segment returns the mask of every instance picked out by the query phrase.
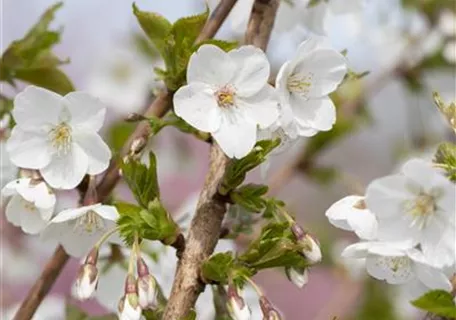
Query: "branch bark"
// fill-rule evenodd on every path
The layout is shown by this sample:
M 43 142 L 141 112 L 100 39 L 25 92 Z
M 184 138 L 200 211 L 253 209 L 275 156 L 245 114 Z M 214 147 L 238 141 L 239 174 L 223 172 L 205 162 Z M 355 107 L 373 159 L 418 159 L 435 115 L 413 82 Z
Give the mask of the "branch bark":
M 56 280 L 69 258 L 63 247 L 59 245 L 56 249 L 53 255 L 48 261 L 40 276 L 29 291 L 13 320 L 30 320 Z M 222 0 L 209 18 L 205 26 L 198 37 L 197 42 L 206 40 L 214 36 L 231 10 L 237 0 Z M 105 174 L 97 187 L 98 202 L 104 202 L 116 185 L 120 177 L 118 161 L 112 160 Z M 171 106 L 172 92 L 165 91 L 160 93 L 146 111 L 143 116 L 150 116 L 163 117 Z M 129 152 L 132 143 L 139 138 L 143 138 L 147 140 L 151 129 L 145 121 L 139 124 L 122 149 L 121 155 L 123 156 Z
M 204 290 L 205 285 L 200 278 L 200 272 L 202 264 L 213 252 L 220 236 L 222 222 L 226 211 L 226 203 L 218 194 L 217 189 L 223 178 L 228 160 L 218 145 L 214 143 L 211 147 L 210 154 L 210 167 L 199 199 L 195 216 L 192 221 L 184 250 L 178 265 L 170 297 L 162 319 L 173 320 L 179 320 L 186 316 L 194 306 L 200 293 Z M 279 0 L 255 0 L 246 34 L 246 44 L 253 44 L 265 51 L 270 36 L 279 2 Z

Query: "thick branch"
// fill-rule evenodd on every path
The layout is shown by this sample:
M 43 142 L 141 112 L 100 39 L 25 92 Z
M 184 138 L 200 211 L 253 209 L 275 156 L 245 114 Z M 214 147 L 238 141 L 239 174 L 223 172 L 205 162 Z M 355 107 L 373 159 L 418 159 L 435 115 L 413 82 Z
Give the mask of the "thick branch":
M 172 290 L 163 318 L 169 320 L 179 320 L 186 316 L 195 304 L 205 285 L 200 278 L 200 272 L 202 264 L 213 252 L 220 236 L 222 222 L 226 211 L 226 204 L 218 194 L 217 189 L 223 178 L 228 160 L 218 145 L 211 145 L 210 157 L 210 167 L 199 200 L 195 216 L 191 224 L 184 252 L 178 266 Z M 253 6 L 252 13 L 249 23 L 246 38 L 248 44 L 253 44 L 265 50 L 269 39 L 278 5 L 278 0 L 256 0 Z
M 49 260 L 42 273 L 29 292 L 19 309 L 14 320 L 30 320 L 38 307 L 51 288 L 69 258 L 61 245 L 56 248 L 54 255 Z M 212 14 L 199 36 L 197 42 L 203 41 L 212 37 L 217 31 L 236 2 L 236 0 L 222 0 Z M 105 201 L 116 185 L 120 177 L 118 162 L 113 159 L 110 164 L 103 178 L 97 187 L 98 201 L 101 202 Z M 172 96 L 172 92 L 161 92 L 143 115 L 147 116 L 153 115 L 159 117 L 163 117 L 170 108 Z M 127 154 L 131 147 L 132 142 L 139 138 L 148 139 L 150 131 L 148 124 L 145 122 L 139 124 L 122 149 L 122 155 Z

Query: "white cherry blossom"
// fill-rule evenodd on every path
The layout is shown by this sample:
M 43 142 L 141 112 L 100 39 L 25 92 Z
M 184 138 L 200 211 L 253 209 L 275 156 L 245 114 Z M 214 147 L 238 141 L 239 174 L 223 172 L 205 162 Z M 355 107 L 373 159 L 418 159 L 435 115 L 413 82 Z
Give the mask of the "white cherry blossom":
M 418 159 L 412 159 L 403 166 L 401 174 L 393 175 L 374 180 L 368 187 L 366 193 L 366 200 L 367 208 L 375 213 L 378 223 L 378 239 L 384 241 L 411 241 L 415 244 L 420 244 L 423 251 L 430 259 L 434 251 L 439 252 L 447 261 L 452 263 L 455 258 L 455 206 L 456 186 L 443 176 L 440 171 L 432 168 L 432 164 Z
M 418 289 L 416 293 L 418 295 L 429 290 L 438 289 L 450 291 L 452 287 L 450 282 L 446 275 L 440 270 L 431 265 L 420 251 L 412 247 L 410 242 L 361 242 L 349 246 L 343 251 L 342 256 L 349 258 L 365 258 L 367 272 L 374 278 L 385 281 L 390 284 L 410 284 Z
M 333 204 L 326 212 L 326 216 L 331 224 L 341 229 L 355 232 L 360 239 L 368 240 L 372 240 L 376 238 L 377 234 L 377 222 L 374 214 L 366 208 L 364 197 L 362 196 L 351 195 L 340 200 Z
M 117 209 L 113 206 L 99 204 L 90 205 L 78 208 L 65 210 L 57 214 L 50 222 L 47 228 L 43 231 L 42 236 L 44 240 L 52 239 L 58 241 L 69 255 L 76 257 L 83 257 L 96 243 L 100 239 L 102 235 L 116 227 L 116 221 L 119 216 Z M 109 238 L 109 242 L 121 243 L 119 236 L 115 234 Z
M 16 125 L 13 129 L 7 144 L 7 150 L 12 162 L 19 167 L 39 170 L 44 179 L 52 188 L 71 189 L 77 186 L 86 174 L 96 175 L 102 172 L 107 168 L 111 155 L 110 149 L 97 133 L 103 125 L 105 113 L 105 107 L 100 101 L 83 92 L 72 92 L 63 97 L 55 93 L 45 89 L 33 86 L 29 86 L 15 97 L 14 108 L 12 112 Z
M 6 206 L 5 213 L 7 220 L 14 225 L 20 227 L 25 233 L 36 234 L 43 230 L 52 216 L 56 202 L 55 194 L 49 189 L 45 182 L 38 182 L 28 178 L 22 178 L 11 181 L 1 191 L 3 198 L 10 198 Z
M 257 134 L 257 126 L 265 128 L 271 125 L 278 117 L 278 105 L 274 97 L 274 89 L 267 83 L 270 71 L 269 63 L 263 51 L 252 46 L 244 46 L 227 53 L 213 45 L 203 45 L 190 58 L 187 71 L 187 79 L 188 85 L 182 87 L 174 94 L 174 106 L 176 114 L 182 118 L 191 125 L 202 131 L 211 133 L 214 138 L 228 157 L 242 158 L 251 151 L 256 142 Z
M 282 112 L 286 114 L 283 121 L 283 125 L 290 125 L 295 126 L 299 135 L 304 136 L 313 136 L 319 131 L 327 131 L 331 129 L 336 120 L 336 112 L 335 107 L 328 94 L 334 91 L 342 81 L 347 71 L 346 60 L 341 54 L 329 46 L 327 39 L 315 36 L 302 43 L 298 49 L 296 56 L 281 67 L 276 80 L 276 88 L 279 95 Z
M 3 188 L 5 185 L 16 177 L 18 170 L 16 166 L 11 162 L 7 153 L 6 146 L 6 141 L 4 140 L 0 140 L 0 173 L 1 171 L 0 180 L 0 188 Z

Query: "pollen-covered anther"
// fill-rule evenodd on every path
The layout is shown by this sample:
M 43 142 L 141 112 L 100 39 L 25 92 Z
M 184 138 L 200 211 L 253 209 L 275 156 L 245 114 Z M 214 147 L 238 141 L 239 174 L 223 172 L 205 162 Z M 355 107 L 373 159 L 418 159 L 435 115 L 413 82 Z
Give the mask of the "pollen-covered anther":
M 72 139 L 72 130 L 70 126 L 64 122 L 63 122 L 58 125 L 49 131 L 49 134 L 52 146 L 56 149 L 59 155 L 63 155 L 67 154 L 71 147 Z
M 312 82 L 314 75 L 313 73 L 308 73 L 308 74 L 304 76 L 299 74 L 292 75 L 288 78 L 287 85 L 288 90 L 291 92 L 297 93 L 301 95 L 306 96 L 309 92 L 312 85 Z
M 234 102 L 235 96 L 235 91 L 233 87 L 229 86 L 225 86 L 217 90 L 215 94 L 219 107 L 224 108 L 226 108 L 231 107 L 235 105 L 235 100 Z

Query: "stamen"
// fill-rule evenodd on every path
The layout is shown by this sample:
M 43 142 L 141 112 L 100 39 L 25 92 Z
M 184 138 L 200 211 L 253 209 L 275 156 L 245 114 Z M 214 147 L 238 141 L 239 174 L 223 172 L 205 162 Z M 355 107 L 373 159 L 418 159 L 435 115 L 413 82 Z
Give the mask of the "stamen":
M 97 213 L 91 210 L 82 216 L 77 219 L 74 229 L 76 230 L 79 229 L 84 233 L 90 233 L 88 234 L 104 229 L 104 225 L 103 220 Z
M 233 87 L 229 86 L 224 86 L 215 92 L 215 94 L 219 107 L 224 108 L 226 108 L 231 107 L 235 105 L 234 96 L 235 98 L 235 91 Z
M 427 224 L 429 219 L 435 214 L 436 210 L 436 205 L 434 197 L 425 193 L 421 193 L 414 199 L 406 202 L 405 207 L 407 214 L 411 215 L 413 219 L 412 224 L 411 222 L 411 227 L 418 225 L 418 228 L 421 229 L 425 228 Z
M 312 82 L 314 75 L 313 73 L 308 73 L 306 76 L 294 74 L 296 75 L 291 75 L 288 79 L 287 83 L 287 87 L 290 92 L 296 93 L 306 98 L 312 86 Z
M 57 151 L 57 155 L 64 155 L 68 153 L 71 148 L 72 137 L 71 134 L 71 127 L 64 122 L 63 122 L 58 125 L 49 131 L 49 134 L 52 145 Z

